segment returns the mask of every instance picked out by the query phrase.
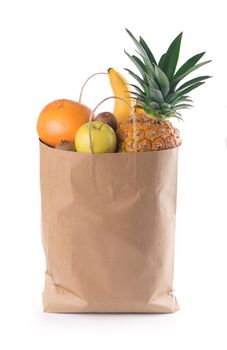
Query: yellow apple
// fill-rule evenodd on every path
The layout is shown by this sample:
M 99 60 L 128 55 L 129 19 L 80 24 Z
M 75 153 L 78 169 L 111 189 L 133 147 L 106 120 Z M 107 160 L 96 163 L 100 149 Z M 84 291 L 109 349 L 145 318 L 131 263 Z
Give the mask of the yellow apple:
M 104 123 L 100 121 L 91 121 L 91 129 L 92 147 L 93 153 L 110 153 L 115 152 L 117 143 L 116 135 L 113 129 L 109 125 Z M 76 134 L 75 141 L 76 152 L 86 153 L 90 153 L 89 127 L 89 123 L 84 123 L 79 129 Z

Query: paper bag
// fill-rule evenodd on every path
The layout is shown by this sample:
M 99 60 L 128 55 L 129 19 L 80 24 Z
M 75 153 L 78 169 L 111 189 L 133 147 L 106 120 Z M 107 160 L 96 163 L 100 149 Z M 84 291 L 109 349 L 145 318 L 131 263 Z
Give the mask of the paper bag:
M 178 309 L 178 304 L 172 290 L 173 274 L 175 224 L 178 148 L 154 152 L 86 154 L 54 149 L 40 142 L 41 188 L 42 222 L 42 240 L 46 258 L 45 288 L 43 294 L 43 307 L 45 312 L 115 312 L 172 313 Z

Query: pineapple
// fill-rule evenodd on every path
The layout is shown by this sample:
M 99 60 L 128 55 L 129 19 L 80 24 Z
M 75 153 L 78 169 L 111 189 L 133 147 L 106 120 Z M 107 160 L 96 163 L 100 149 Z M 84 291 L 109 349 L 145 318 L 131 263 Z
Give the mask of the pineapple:
M 131 91 L 132 97 L 136 99 L 135 113 L 128 119 L 120 123 L 117 131 L 118 141 L 118 151 L 132 152 L 137 151 L 158 151 L 178 147 L 181 143 L 179 131 L 169 122 L 170 118 L 182 119 L 180 110 L 192 107 L 192 101 L 188 94 L 189 92 L 203 84 L 210 76 L 205 75 L 194 78 L 178 86 L 178 85 L 184 78 L 197 69 L 211 61 L 205 61 L 201 63 L 196 63 L 201 59 L 205 52 L 200 53 L 190 58 L 176 71 L 177 64 L 181 45 L 182 33 L 177 36 L 171 44 L 168 49 L 161 57 L 158 64 L 145 41 L 140 37 L 139 41 L 134 37 L 130 31 L 125 29 L 134 42 L 138 50 L 139 57 L 135 55 L 131 55 L 124 51 L 130 59 L 135 65 L 139 73 L 139 75 L 126 68 L 126 71 L 137 81 L 137 85 L 133 84 L 129 84 L 135 91 Z

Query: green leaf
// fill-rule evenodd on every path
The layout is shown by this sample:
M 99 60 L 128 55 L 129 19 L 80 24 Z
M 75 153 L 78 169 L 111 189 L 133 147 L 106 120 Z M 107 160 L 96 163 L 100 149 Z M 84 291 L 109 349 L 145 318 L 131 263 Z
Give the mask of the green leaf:
M 140 97 L 140 98 L 144 99 L 147 97 L 145 95 L 141 95 L 141 94 L 134 91 L 129 91 L 131 95 L 132 94 L 136 96 L 136 97 Z
M 195 78 L 188 81 L 180 86 L 176 91 L 182 90 L 182 89 L 195 83 L 198 82 L 205 80 L 209 78 L 211 78 L 211 76 L 201 76 L 196 78 Z
M 189 96 L 185 95 L 182 96 L 177 98 L 177 99 L 176 103 L 183 102 L 188 102 L 192 103 L 193 102 L 191 98 Z
M 143 47 L 139 42 L 127 28 L 126 27 L 126 31 L 133 41 L 141 54 L 145 56 L 147 55 L 147 54 Z
M 197 83 L 196 83 L 184 89 L 179 91 L 172 94 L 167 97 L 166 101 L 172 103 L 170 102 L 177 101 L 178 96 L 179 98 L 196 88 L 205 83 L 203 82 L 199 82 Z
M 140 97 L 146 99 L 147 97 L 144 92 L 143 94 L 139 93 L 138 93 L 134 91 L 130 91 L 128 92 L 132 95 L 136 95 L 134 96 Z
M 162 91 L 163 96 L 166 97 L 168 95 L 170 88 L 169 80 L 168 79 L 165 73 L 156 65 L 154 67 L 155 73 L 155 77 Z
M 134 96 L 134 98 L 136 101 L 142 103 L 140 104 L 146 105 L 147 103 L 147 101 L 145 99 Z
M 174 117 L 182 121 L 183 121 L 183 119 L 180 113 L 176 113 L 170 116 L 173 117 Z
M 181 109 L 188 109 L 193 107 L 193 105 L 189 104 L 177 104 L 179 105 L 175 105 L 175 108 L 176 110 Z
M 162 108 L 166 108 L 170 109 L 171 107 L 171 105 L 164 102 L 161 106 Z
M 149 87 L 156 89 L 159 89 L 159 87 L 155 80 L 152 76 L 152 75 L 146 73 L 146 76 L 145 74 Z
M 156 89 L 150 88 L 149 90 L 151 98 L 155 101 L 153 102 L 156 102 L 160 104 L 162 104 L 164 101 L 163 95 L 162 95 L 161 91 Z
M 178 78 L 180 76 L 185 73 L 190 69 L 202 58 L 205 53 L 206 52 L 202 52 L 200 53 L 195 55 L 186 61 L 179 69 L 176 73 L 174 77 L 174 79 Z
M 168 115 L 175 112 L 175 110 L 171 109 L 163 109 L 161 110 L 163 114 Z
M 154 67 L 152 63 L 150 63 L 149 59 L 145 56 L 140 53 L 141 52 L 136 51 L 142 58 L 144 62 L 144 64 L 146 68 L 146 72 L 150 74 L 150 75 L 154 77 Z
M 145 100 L 146 98 L 147 100 L 147 95 L 138 93 L 134 91 L 129 91 L 131 95 L 137 96 L 136 97 L 137 99 L 137 97 Z
M 179 56 L 181 42 L 182 36 L 183 33 L 181 32 L 174 40 L 169 47 L 167 51 L 163 60 L 163 62 L 162 69 L 170 80 L 171 80 L 174 75 L 176 68 Z
M 141 59 L 137 57 L 138 56 L 132 55 L 133 58 L 145 73 L 147 71 L 146 68 L 145 64 L 141 61 L 143 60 L 139 60 Z
M 140 35 L 139 42 L 142 46 L 146 52 L 147 56 L 149 59 L 150 63 L 152 63 L 156 64 L 156 61 L 151 51 L 150 50 L 150 49 L 142 37 Z
M 137 86 L 133 84 L 128 84 L 128 85 L 133 87 L 134 89 L 138 91 L 138 93 L 145 94 L 144 91 L 143 91 Z
M 145 85 L 144 84 L 143 88 L 145 92 L 145 94 L 149 100 L 150 97 L 150 91 L 149 86 Z
M 141 86 L 143 87 L 144 83 L 145 84 L 144 80 L 143 80 L 136 74 L 129 69 L 125 68 L 124 68 L 134 79 L 138 81 Z
M 143 77 L 144 77 L 145 71 L 144 67 L 145 69 L 145 67 L 143 63 L 142 62 L 143 66 L 141 66 L 141 63 L 142 61 L 137 58 L 134 58 L 137 56 L 132 56 L 128 53 L 125 51 L 126 54 L 129 58 L 135 65 Z
M 171 91 L 173 91 L 179 82 L 189 74 L 196 70 L 197 69 L 210 62 L 212 61 L 210 60 L 208 61 L 206 61 L 198 64 L 194 66 L 188 70 L 183 74 L 175 79 L 171 82 Z
M 157 110 L 158 109 L 160 109 L 160 105 L 156 102 L 151 102 L 150 105 L 151 107 Z
M 193 107 L 193 105 L 189 103 L 183 103 L 183 104 L 178 102 L 175 106 L 176 107 L 182 106 L 181 107 L 183 106 L 192 107 Z
M 132 94 L 134 95 L 132 96 L 135 100 L 143 103 L 146 104 L 146 99 L 142 98 L 144 97 L 138 96 L 136 94 Z
M 163 69 L 163 65 L 165 57 L 165 52 L 161 57 L 159 61 L 158 65 L 160 69 Z

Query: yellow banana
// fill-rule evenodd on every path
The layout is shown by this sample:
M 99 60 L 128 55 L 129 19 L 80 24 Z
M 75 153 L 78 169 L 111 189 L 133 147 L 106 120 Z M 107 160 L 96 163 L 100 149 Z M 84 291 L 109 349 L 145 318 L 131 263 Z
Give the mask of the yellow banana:
M 114 96 L 119 97 L 120 97 L 124 100 L 129 104 L 129 106 L 121 100 L 119 99 L 115 99 L 114 108 L 113 114 L 114 114 L 117 119 L 118 123 L 120 123 L 129 118 L 131 114 L 132 99 L 131 99 L 128 87 L 127 82 L 123 76 L 113 68 L 109 68 L 108 71 L 109 80 L 111 85 Z

